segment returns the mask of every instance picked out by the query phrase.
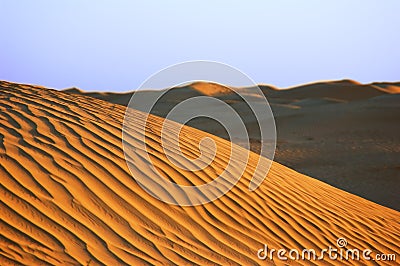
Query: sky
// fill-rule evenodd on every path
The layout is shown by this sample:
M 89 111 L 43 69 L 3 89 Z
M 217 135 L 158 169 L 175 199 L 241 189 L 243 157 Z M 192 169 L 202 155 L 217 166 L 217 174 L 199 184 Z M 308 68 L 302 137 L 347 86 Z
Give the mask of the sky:
M 136 89 L 151 75 L 170 65 L 193 60 L 210 60 L 224 63 L 239 69 L 257 83 L 273 84 L 279 87 L 287 87 L 315 81 L 348 78 L 365 83 L 373 81 L 400 81 L 400 55 L 400 1 L 354 0 L 299 1 L 295 0 L 265 1 L 197 1 L 193 0 L 149 1 L 130 1 L 74 0 L 62 1 L 28 0 L 10 1 L 0 0 L 0 80 L 37 84 L 59 89 L 77 87 L 87 91 L 127 91 Z

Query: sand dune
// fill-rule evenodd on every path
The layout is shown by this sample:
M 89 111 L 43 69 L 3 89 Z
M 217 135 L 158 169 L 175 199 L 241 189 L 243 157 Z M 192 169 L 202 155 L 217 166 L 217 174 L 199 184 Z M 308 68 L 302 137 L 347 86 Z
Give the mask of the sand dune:
M 380 90 L 389 93 L 393 94 L 398 93 L 400 93 L 400 82 L 376 82 L 369 84 L 376 87 Z
M 79 265 L 186 265 L 264 265 L 272 263 L 285 266 L 288 262 L 272 261 L 260 261 L 257 257 L 257 250 L 267 244 L 272 248 L 308 248 L 321 249 L 336 245 L 338 237 L 346 237 L 349 248 L 370 248 L 375 253 L 399 253 L 400 231 L 400 213 L 345 192 L 294 171 L 278 163 L 274 163 L 267 178 L 255 192 L 248 191 L 248 185 L 257 155 L 253 153 L 243 176 L 235 187 L 227 194 L 214 202 L 194 207 L 182 207 L 166 204 L 148 195 L 133 179 L 125 163 L 121 143 L 121 126 L 125 110 L 122 106 L 79 95 L 72 95 L 39 87 L 4 82 L 0 82 L 0 194 L 0 265 Z M 216 177 L 227 156 L 223 150 L 232 144 L 224 140 L 189 127 L 183 127 L 182 149 L 191 154 L 197 150 L 197 141 L 206 136 L 213 138 L 218 145 L 218 153 L 210 169 L 186 174 L 161 156 L 162 147 L 158 144 L 161 118 L 153 116 L 150 121 L 154 140 L 147 144 L 153 159 L 175 182 L 202 182 Z M 353 262 L 327 260 L 314 262 L 318 265 L 336 265 L 365 264 L 367 261 Z M 138 164 L 135 175 L 144 175 L 142 164 Z M 311 265 L 306 261 L 291 261 L 295 265 Z M 395 262 L 400 263 L 400 255 Z
M 365 85 L 355 81 L 351 80 L 338 80 L 340 81 L 320 82 L 312 83 L 294 87 L 290 88 L 290 93 L 286 93 L 285 98 L 297 99 L 301 99 L 305 97 L 316 98 L 330 98 L 350 101 L 363 99 L 381 95 L 384 93 L 376 87 L 369 84 Z M 272 95 L 274 97 L 278 97 L 286 92 L 281 90 Z
M 356 81 L 350 80 L 339 80 L 335 81 L 318 82 L 286 88 L 278 88 L 271 85 L 261 84 L 259 86 L 260 88 L 268 98 L 279 98 L 295 100 L 300 100 L 306 98 L 330 98 L 340 100 L 359 100 L 373 97 L 388 93 L 400 93 L 400 83 L 392 82 L 376 82 L 368 84 L 362 84 Z M 195 82 L 195 83 L 175 88 L 179 90 L 179 92 L 185 94 L 178 97 L 184 98 L 187 93 L 191 95 L 224 96 L 232 92 L 225 87 L 204 82 Z M 83 91 L 77 88 L 69 88 L 62 91 L 74 94 L 81 94 L 92 97 L 123 105 L 127 105 L 131 96 L 134 92 L 119 93 L 105 92 L 89 92 Z M 251 90 L 253 87 L 243 87 L 244 90 Z
M 319 179 L 334 186 L 394 209 L 400 210 L 400 193 L 398 193 L 398 185 L 400 181 L 399 169 L 400 141 L 400 124 L 399 101 L 400 83 L 378 82 L 365 85 L 351 80 L 340 80 L 313 83 L 281 90 L 269 85 L 260 85 L 261 89 L 268 98 L 276 120 L 278 143 L 275 157 L 276 161 L 303 173 Z M 206 95 L 215 97 L 229 104 L 240 113 L 250 132 L 252 141 L 251 150 L 258 152 L 260 144 L 260 135 L 257 129 L 257 122 L 237 96 L 223 86 L 201 82 L 197 82 L 189 85 L 170 90 L 155 107 L 152 113 L 164 118 L 176 104 L 190 97 Z M 188 125 L 228 139 L 225 129 L 215 122 L 202 118 L 191 120 Z M 115 103 L 126 105 L 133 93 L 88 93 L 79 91 L 79 93 Z M 252 94 L 252 87 L 238 89 L 242 93 Z M 231 140 L 240 145 L 243 140 Z M 142 91 L 143 95 L 152 91 Z M 140 110 L 142 106 L 135 106 Z M 77 93 L 70 90 L 68 92 Z

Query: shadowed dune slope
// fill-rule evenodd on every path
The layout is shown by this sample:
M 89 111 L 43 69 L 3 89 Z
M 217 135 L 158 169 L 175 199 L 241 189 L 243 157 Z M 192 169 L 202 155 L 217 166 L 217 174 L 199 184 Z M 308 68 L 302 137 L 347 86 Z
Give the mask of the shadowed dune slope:
M 349 248 L 370 248 L 375 253 L 399 253 L 400 231 L 400 213 L 345 192 L 294 171 L 277 163 L 273 163 L 270 173 L 260 187 L 255 192 L 248 192 L 248 184 L 258 155 L 252 153 L 248 166 L 238 184 L 227 194 L 211 203 L 194 207 L 182 207 L 165 204 L 150 196 L 140 188 L 128 171 L 121 146 L 121 129 L 125 108 L 121 106 L 88 97 L 68 94 L 35 86 L 0 82 L 0 265 L 80 265 L 185 265 L 265 265 L 272 262 L 257 260 L 257 250 L 267 243 L 270 248 L 311 248 L 319 250 L 335 245 L 338 237 L 346 237 Z M 162 118 L 152 116 L 149 122 L 153 132 L 148 147 L 151 157 L 160 169 L 176 182 L 193 183 L 214 179 L 228 157 L 224 150 L 230 143 L 224 140 L 193 128 L 183 127 L 182 150 L 188 153 L 195 153 L 200 139 L 206 136 L 215 139 L 218 149 L 215 162 L 208 171 L 199 171 L 186 175 L 163 157 L 159 134 Z M 365 264 L 365 261 L 336 261 L 328 260 L 314 262 L 319 265 Z M 145 165 L 138 164 L 135 175 L 144 175 Z M 300 261 L 291 262 L 310 266 L 310 262 Z M 133 130 L 132 137 L 137 138 L 140 133 Z M 136 116 L 141 117 L 143 113 L 137 112 Z M 276 258 L 274 263 L 281 264 Z
M 286 93 L 286 98 L 297 99 L 303 99 L 304 97 L 317 98 L 331 98 L 350 101 L 363 99 L 381 95 L 384 94 L 378 87 L 372 86 L 369 84 L 362 84 L 352 80 L 339 80 L 337 81 L 319 82 L 307 84 L 290 88 L 289 89 L 290 93 Z M 279 96 L 283 94 L 286 90 L 282 90 L 276 92 L 274 96 Z

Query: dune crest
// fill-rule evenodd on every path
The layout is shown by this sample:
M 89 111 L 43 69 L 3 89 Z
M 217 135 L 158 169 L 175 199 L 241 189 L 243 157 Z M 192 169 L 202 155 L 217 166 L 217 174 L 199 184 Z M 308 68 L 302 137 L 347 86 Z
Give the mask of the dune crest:
M 265 244 L 272 248 L 311 248 L 319 250 L 336 245 L 336 240 L 344 236 L 348 242 L 348 248 L 371 249 L 375 253 L 399 253 L 400 231 L 400 213 L 358 197 L 296 172 L 278 163 L 273 163 L 269 175 L 260 187 L 252 193 L 247 189 L 253 166 L 252 159 L 238 184 L 227 194 L 214 202 L 194 207 L 182 207 L 165 204 L 150 196 L 135 182 L 126 165 L 121 145 L 121 129 L 125 107 L 89 97 L 74 95 L 29 85 L 18 84 L 1 81 L 0 86 L 0 216 L 0 265 L 24 264 L 29 265 L 184 265 L 264 265 L 270 263 L 285 265 L 282 261 L 262 261 L 257 258 L 257 252 Z M 154 160 L 167 175 L 180 182 L 213 179 L 226 160 L 224 149 L 219 149 L 212 169 L 196 172 L 191 176 L 182 175 L 177 168 L 160 156 L 162 148 L 156 140 L 160 137 L 155 133 L 149 145 Z M 215 140 L 219 148 L 228 145 L 227 141 L 190 127 L 184 127 L 184 152 L 193 153 L 197 146 L 196 139 L 207 135 Z M 317 265 L 351 265 L 360 262 L 328 260 L 313 262 Z M 152 115 L 150 126 L 158 132 L 163 119 Z M 310 261 L 291 261 L 300 265 L 310 265 Z M 138 164 L 136 175 L 146 174 Z M 400 263 L 400 255 L 395 262 Z

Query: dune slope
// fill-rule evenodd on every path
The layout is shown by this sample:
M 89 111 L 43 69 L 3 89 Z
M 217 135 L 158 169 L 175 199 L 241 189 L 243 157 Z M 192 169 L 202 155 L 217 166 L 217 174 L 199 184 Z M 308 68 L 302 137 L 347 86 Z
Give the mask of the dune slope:
M 385 82 L 363 84 L 350 80 L 340 80 L 336 81 L 322 81 L 280 90 L 267 84 L 259 86 L 268 99 L 275 117 L 278 142 L 275 155 L 276 161 L 304 174 L 317 178 L 336 187 L 396 210 L 400 210 L 400 193 L 398 193 L 398 185 L 400 181 L 399 167 L 400 149 L 400 126 L 398 122 L 400 118 L 399 83 Z M 159 100 L 152 113 L 158 116 L 165 117 L 175 105 L 188 98 L 203 95 L 215 97 L 229 105 L 239 112 L 250 133 L 252 151 L 259 152 L 261 140 L 257 122 L 247 110 L 247 105 L 231 91 L 227 91 L 226 87 L 210 83 L 197 82 L 170 90 L 165 96 Z M 197 118 L 189 121 L 188 125 L 229 140 L 224 128 L 212 119 Z M 89 93 L 71 89 L 65 92 L 82 94 L 115 103 L 127 105 L 133 93 Z M 251 95 L 255 88 L 238 88 L 239 93 Z M 235 144 L 243 144 L 242 140 L 234 139 Z M 144 95 L 151 91 L 140 91 Z M 143 110 L 139 105 L 135 109 Z M 203 111 L 198 109 L 199 115 Z
M 182 207 L 165 204 L 152 197 L 142 190 L 128 171 L 121 146 L 121 129 L 125 108 L 121 106 L 88 97 L 68 94 L 35 86 L 1 82 L 0 88 L 0 265 L 24 264 L 29 265 L 184 265 L 246 265 L 287 264 L 276 259 L 272 261 L 262 261 L 257 258 L 257 251 L 265 244 L 272 248 L 311 248 L 319 250 L 335 245 L 338 237 L 346 237 L 349 248 L 370 248 L 375 253 L 399 253 L 400 231 L 400 213 L 345 192 L 294 171 L 275 162 L 263 184 L 254 192 L 248 191 L 248 185 L 257 155 L 253 154 L 246 170 L 239 182 L 230 192 L 214 202 L 194 207 Z M 164 172 L 177 182 L 199 182 L 215 178 L 228 157 L 224 150 L 231 143 L 207 133 L 188 127 L 183 127 L 182 149 L 188 153 L 196 153 L 199 139 L 207 136 L 215 140 L 219 149 L 215 160 L 210 169 L 186 175 L 160 155 L 162 148 L 158 142 L 161 118 L 153 116 L 150 122 L 153 140 L 148 145 L 152 158 Z M 366 261 L 336 261 L 327 259 L 312 263 L 319 265 L 365 264 Z M 139 163 L 135 175 L 145 175 Z M 291 263 L 309 265 L 313 262 L 299 260 Z

